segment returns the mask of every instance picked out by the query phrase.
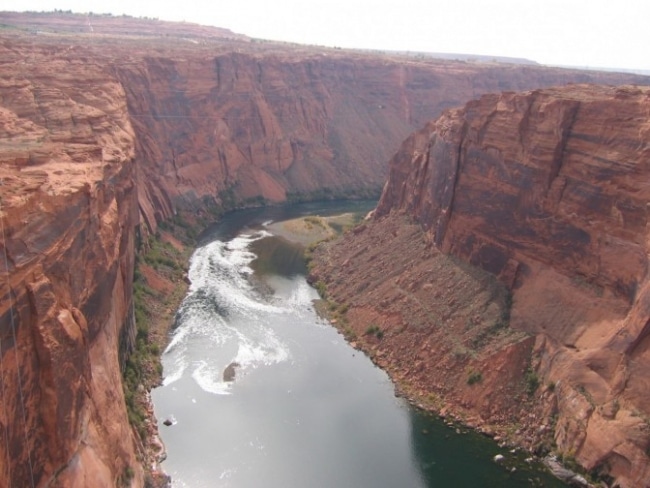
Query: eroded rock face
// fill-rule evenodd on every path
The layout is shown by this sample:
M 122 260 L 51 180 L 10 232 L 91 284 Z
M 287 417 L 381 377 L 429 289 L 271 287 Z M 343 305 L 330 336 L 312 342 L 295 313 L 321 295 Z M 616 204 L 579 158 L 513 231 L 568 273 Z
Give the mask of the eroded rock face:
M 118 349 L 128 352 L 134 331 L 131 302 L 134 249 L 139 230 L 153 232 L 160 221 L 173 217 L 178 209 L 202 211 L 211 206 L 227 209 L 241 203 L 280 202 L 294 196 L 360 195 L 378 190 L 387 175 L 386 162 L 400 140 L 427 120 L 479 93 L 504 89 L 522 89 L 571 81 L 644 82 L 642 77 L 516 66 L 474 64 L 256 43 L 224 32 L 131 19 L 120 27 L 120 19 L 93 19 L 93 31 L 85 17 L 60 20 L 45 36 L 46 16 L 31 24 L 0 13 L 2 24 L 18 23 L 19 30 L 3 29 L 0 45 L 0 173 L 4 235 L 0 250 L 8 262 L 0 261 L 0 327 L 4 408 L 0 413 L 0 478 L 19 486 L 39 485 L 58 486 L 113 486 L 132 477 L 135 487 L 144 484 L 125 410 L 121 384 Z M 623 293 L 636 274 L 630 270 L 624 273 Z M 576 429 L 567 427 L 565 438 L 574 439 Z M 621 216 L 630 213 L 623 204 Z
M 573 81 L 630 82 L 625 75 L 591 74 L 556 69 L 504 65 L 496 66 L 426 59 L 410 59 L 334 51 L 299 50 L 280 52 L 273 46 L 213 53 L 193 51 L 146 57 L 136 63 L 116 66 L 117 75 L 125 88 L 137 140 L 137 156 L 142 177 L 139 181 L 140 206 L 149 229 L 155 229 L 156 221 L 173 216 L 177 210 L 248 203 L 279 202 L 302 196 L 326 198 L 378 194 L 387 177 L 387 160 L 407 134 L 447 108 L 459 105 L 481 93 L 509 88 L 518 90 Z
M 2 235 L 0 246 L 0 315 L 2 406 L 0 413 L 0 486 L 113 486 L 127 473 L 142 485 L 143 476 L 126 414 L 118 356 L 120 338 L 125 350 L 134 331 L 131 302 L 136 228 L 138 220 L 134 167 L 135 143 L 122 87 L 102 68 L 89 63 L 75 64 L 54 58 L 44 65 L 16 62 L 10 70 L 5 63 L 0 84 L 0 138 L 0 164 Z M 12 56 L 5 51 L 3 61 Z
M 648 460 L 650 400 L 647 388 L 649 295 L 648 262 L 649 243 L 648 218 L 650 163 L 650 90 L 637 87 L 610 88 L 580 85 L 559 88 L 485 96 L 459 109 L 449 111 L 407 139 L 391 162 L 390 176 L 375 214 L 380 221 L 392 212 L 404 212 L 421 225 L 429 239 L 440 250 L 497 275 L 512 290 L 513 300 L 509 327 L 537 338 L 530 362 L 539 379 L 537 415 L 545 416 L 546 425 L 554 425 L 554 439 L 560 451 L 571 455 L 587 469 L 610 474 L 623 486 L 650 486 L 650 464 Z M 478 405 L 476 411 L 486 414 Z

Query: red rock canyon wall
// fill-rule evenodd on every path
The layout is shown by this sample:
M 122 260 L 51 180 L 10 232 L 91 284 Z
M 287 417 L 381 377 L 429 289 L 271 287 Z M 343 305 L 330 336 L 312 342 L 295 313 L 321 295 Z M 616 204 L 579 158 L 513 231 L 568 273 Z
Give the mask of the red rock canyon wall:
M 226 41 L 212 31 L 191 37 L 186 24 L 179 32 L 141 21 L 118 30 L 66 32 L 59 22 L 45 35 L 43 24 L 4 29 L 0 42 L 0 174 L 4 236 L 0 249 L 8 264 L 0 260 L 0 317 L 2 402 L 0 413 L 0 478 L 18 486 L 47 486 L 112 486 L 133 474 L 135 487 L 144 483 L 123 401 L 118 350 L 127 351 L 133 332 L 131 294 L 135 244 L 138 227 L 150 231 L 180 209 L 198 211 L 210 206 L 226 208 L 235 204 L 285 201 L 289 196 L 365 195 L 380 188 L 387 174 L 386 162 L 404 136 L 443 110 L 484 92 L 545 86 L 573 81 L 644 82 L 643 77 L 518 66 L 465 63 L 250 42 L 242 38 Z M 636 267 L 642 247 L 626 238 L 643 225 L 633 177 L 602 187 L 604 193 L 629 187 L 628 196 L 611 207 L 610 222 L 617 227 L 610 240 L 597 243 L 585 237 L 575 251 L 550 251 L 538 260 L 578 264 L 586 281 L 600 287 L 620 305 L 628 332 L 642 322 L 643 273 Z M 589 185 L 572 190 L 565 165 L 546 174 L 549 195 L 572 195 L 565 205 L 577 205 L 593 196 Z M 611 337 L 628 360 L 626 372 L 641 366 L 645 344 L 640 333 Z M 451 220 L 445 227 L 448 248 L 461 241 L 476 262 L 489 259 L 478 251 L 487 247 L 487 232 L 471 246 Z M 539 224 L 540 235 L 551 225 L 556 237 L 591 236 L 586 224 Z M 641 379 L 634 375 L 624 388 L 644 399 Z M 503 182 L 504 198 L 516 198 L 515 180 Z M 562 352 L 567 338 L 550 334 L 547 341 Z M 534 171 L 534 153 L 516 171 Z M 618 267 L 612 256 L 620 251 L 631 257 Z M 515 253 L 507 257 L 523 271 L 525 260 Z M 3 24 L 17 22 L 7 14 L 0 14 Z M 417 207 L 432 217 L 436 213 L 418 202 Z M 598 263 L 590 257 L 595 245 L 600 251 Z M 596 218 L 607 211 L 596 206 L 591 211 Z M 571 430 L 562 442 L 576 444 Z M 611 372 L 625 373 L 608 362 Z M 485 211 L 499 214 L 496 206 Z M 521 152 L 529 147 L 522 139 Z
M 506 88 L 516 90 L 577 81 L 606 82 L 629 81 L 628 76 L 509 65 L 489 65 L 342 52 L 335 50 L 277 51 L 277 47 L 249 48 L 234 52 L 172 51 L 164 57 L 146 54 L 136 63 L 115 62 L 116 76 L 124 85 L 136 138 L 140 208 L 149 229 L 154 229 L 157 221 L 172 216 L 177 210 L 246 204 L 275 203 L 299 197 L 324 198 L 378 194 L 387 174 L 386 162 L 404 137 L 446 108 L 456 106 L 477 95 Z
M 119 478 L 131 468 L 140 486 L 143 479 L 124 405 L 118 354 L 120 338 L 126 343 L 133 328 L 131 302 L 135 245 L 135 229 L 139 222 L 134 167 L 135 142 L 122 86 L 103 67 L 87 62 L 75 62 L 35 50 L 29 55 L 48 63 L 31 62 L 5 46 L 1 50 L 2 72 L 0 79 L 0 168 L 3 238 L 0 247 L 0 318 L 2 402 L 0 408 L 0 486 L 116 486 Z
M 391 162 L 390 175 L 375 216 L 384 219 L 390 212 L 403 211 L 419 222 L 437 248 L 498 276 L 514 294 L 509 327 L 536 337 L 531 364 L 537 368 L 542 386 L 536 393 L 543 423 L 554 424 L 554 440 L 559 451 L 572 456 L 587 469 L 606 472 L 623 486 L 650 486 L 650 465 L 648 461 L 650 400 L 647 385 L 650 304 L 648 206 L 650 199 L 650 89 L 637 87 L 609 88 L 576 84 L 569 87 L 485 96 L 458 109 L 450 110 L 407 139 Z

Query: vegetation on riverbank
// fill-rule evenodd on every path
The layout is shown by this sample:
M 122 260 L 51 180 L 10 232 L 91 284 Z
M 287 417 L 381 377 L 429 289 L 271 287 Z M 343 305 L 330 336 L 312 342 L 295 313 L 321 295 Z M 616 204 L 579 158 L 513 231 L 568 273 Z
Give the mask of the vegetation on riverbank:
M 163 451 L 162 446 L 158 439 L 157 428 L 149 395 L 150 390 L 161 383 L 162 375 L 161 355 L 168 342 L 168 337 L 175 313 L 186 294 L 188 285 L 187 266 L 198 234 L 195 226 L 178 217 L 173 220 L 162 224 L 157 232 L 142 243 L 136 257 L 133 288 L 133 304 L 136 333 L 134 349 L 127 357 L 123 372 L 123 388 L 129 420 L 140 441 L 144 468 L 149 469 L 159 461 Z M 147 486 L 165 486 L 166 481 L 157 482 L 161 477 L 160 473 L 148 472 L 145 479 Z
M 356 228 L 339 239 L 316 246 L 309 264 L 310 280 L 321 296 L 316 305 L 318 311 L 342 333 L 351 346 L 365 354 L 391 377 L 397 394 L 419 409 L 440 415 L 444 422 L 469 427 L 494 439 L 502 449 L 524 449 L 529 459 L 563 458 L 554 441 L 555 423 L 534 410 L 535 403 L 557 390 L 555 383 L 543 381 L 538 371 L 535 356 L 529 356 L 534 341 L 524 333 L 509 327 L 512 298 L 507 289 L 487 273 L 475 270 L 436 251 L 421 235 L 417 225 L 402 221 L 400 216 L 393 216 L 393 220 L 373 221 Z M 577 477 L 576 471 L 595 483 L 599 474 L 587 473 L 566 461 L 566 476 Z M 509 344 L 508 354 L 495 354 L 494 344 Z

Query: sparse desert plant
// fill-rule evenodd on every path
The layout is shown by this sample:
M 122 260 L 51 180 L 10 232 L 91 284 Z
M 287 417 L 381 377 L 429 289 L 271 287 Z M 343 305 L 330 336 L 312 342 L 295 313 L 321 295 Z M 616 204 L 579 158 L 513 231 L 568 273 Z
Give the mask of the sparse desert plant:
M 365 335 L 373 335 L 378 339 L 382 339 L 384 335 L 384 331 L 381 330 L 380 327 L 375 324 L 370 324 L 367 328 L 364 334 Z
M 531 367 L 526 371 L 525 378 L 525 390 L 529 395 L 533 395 L 538 388 L 540 384 L 540 380 L 538 376 L 535 371 Z
M 327 289 L 326 284 L 322 281 L 318 281 L 315 285 L 315 287 L 318 293 L 321 298 L 326 299 L 327 297 Z
M 482 374 L 480 371 L 476 371 L 472 369 L 471 368 L 468 372 L 467 383 L 468 385 L 472 385 L 478 383 L 482 381 Z

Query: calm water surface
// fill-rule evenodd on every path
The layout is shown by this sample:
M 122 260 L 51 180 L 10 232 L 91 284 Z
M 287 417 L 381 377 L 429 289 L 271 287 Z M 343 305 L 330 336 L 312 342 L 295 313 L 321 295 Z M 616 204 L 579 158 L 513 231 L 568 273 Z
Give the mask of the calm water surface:
M 513 464 L 516 456 L 499 449 L 493 441 L 472 433 L 459 434 L 432 416 L 420 413 L 395 396 L 391 380 L 362 354 L 351 348 L 334 328 L 317 316 L 311 303 L 318 295 L 306 282 L 302 249 L 268 233 L 264 224 L 308 214 L 328 215 L 349 211 L 366 212 L 375 206 L 373 201 L 300 205 L 232 213 L 204 234 L 190 262 L 191 287 L 177 314 L 177 328 L 163 356 L 164 384 L 151 393 L 169 458 L 162 465 L 177 487 L 289 488 L 298 487 L 349 488 L 440 487 L 482 487 L 565 486 L 554 478 L 519 460 L 514 474 L 491 460 L 496 453 L 504 453 Z M 224 369 L 235 370 L 235 381 L 224 381 Z M 169 428 L 161 424 L 166 418 L 175 421 Z

